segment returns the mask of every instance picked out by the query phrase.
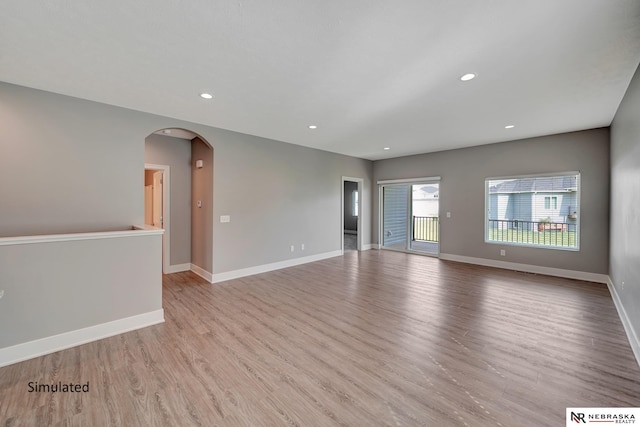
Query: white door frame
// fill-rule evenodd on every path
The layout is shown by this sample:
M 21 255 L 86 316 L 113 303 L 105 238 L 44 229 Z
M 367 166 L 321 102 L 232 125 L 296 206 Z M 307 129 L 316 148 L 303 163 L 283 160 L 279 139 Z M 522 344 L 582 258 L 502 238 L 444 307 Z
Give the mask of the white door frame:
M 342 176 L 341 183 L 341 197 L 340 201 L 341 211 L 340 213 L 341 217 L 341 227 L 340 229 L 341 251 L 344 255 L 344 208 L 345 210 L 344 201 L 344 188 L 345 182 L 357 182 L 358 201 L 359 207 L 357 221 L 357 250 L 362 251 L 362 240 L 363 232 L 362 234 L 363 196 L 363 185 L 364 179 L 362 178 Z
M 170 273 L 170 196 L 170 166 L 166 165 L 162 165 L 145 163 L 145 171 L 148 170 L 163 171 L 163 225 L 165 231 L 163 235 L 163 250 L 162 269 L 164 274 Z

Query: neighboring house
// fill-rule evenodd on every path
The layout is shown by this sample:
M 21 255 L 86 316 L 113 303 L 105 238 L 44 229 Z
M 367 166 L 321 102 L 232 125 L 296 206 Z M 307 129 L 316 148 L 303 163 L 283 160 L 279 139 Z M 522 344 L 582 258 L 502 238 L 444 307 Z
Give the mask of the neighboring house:
M 438 217 L 439 205 L 438 206 L 439 194 L 439 186 L 435 185 L 414 185 L 412 193 L 412 208 L 413 216 L 422 217 Z
M 564 176 L 564 177 L 524 178 L 500 181 L 498 184 L 489 186 L 488 215 L 488 220 L 512 220 L 538 222 L 543 221 L 548 221 L 556 223 L 572 223 L 577 217 L 577 176 Z

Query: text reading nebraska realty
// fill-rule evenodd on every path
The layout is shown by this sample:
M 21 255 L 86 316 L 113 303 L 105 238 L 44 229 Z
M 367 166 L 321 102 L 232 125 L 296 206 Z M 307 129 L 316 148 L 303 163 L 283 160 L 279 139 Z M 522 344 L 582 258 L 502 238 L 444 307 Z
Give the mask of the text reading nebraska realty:
M 72 393 L 89 392 L 89 381 L 83 384 L 75 383 L 64 383 L 60 381 L 57 383 L 48 384 L 44 384 L 32 381 L 28 383 L 28 392 L 31 393 L 35 392 L 40 393 L 56 393 L 60 392 L 65 393 Z

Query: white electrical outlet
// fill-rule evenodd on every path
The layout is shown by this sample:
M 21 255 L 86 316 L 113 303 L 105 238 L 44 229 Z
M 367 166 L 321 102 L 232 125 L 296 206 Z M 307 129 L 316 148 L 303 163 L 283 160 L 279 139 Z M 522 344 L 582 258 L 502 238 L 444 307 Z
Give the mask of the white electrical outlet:
M 301 250 L 304 251 L 305 249 L 305 245 L 303 242 L 301 245 Z
M 447 218 L 451 218 L 451 212 L 446 212 L 446 216 Z
M 500 255 L 502 256 L 506 256 L 506 250 L 502 249 L 500 251 Z
M 295 246 L 293 245 L 290 246 L 290 251 L 293 252 L 294 252 L 295 248 Z

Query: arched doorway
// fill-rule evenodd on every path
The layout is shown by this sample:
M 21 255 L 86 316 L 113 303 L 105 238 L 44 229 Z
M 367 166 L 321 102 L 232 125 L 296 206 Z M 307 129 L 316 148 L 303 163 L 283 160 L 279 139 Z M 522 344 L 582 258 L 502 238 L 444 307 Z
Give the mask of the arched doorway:
M 163 241 L 163 274 L 191 270 L 212 283 L 213 263 L 213 148 L 203 137 L 189 130 L 174 128 L 165 128 L 154 132 L 145 138 L 145 223 L 154 226 L 162 226 L 165 230 Z

